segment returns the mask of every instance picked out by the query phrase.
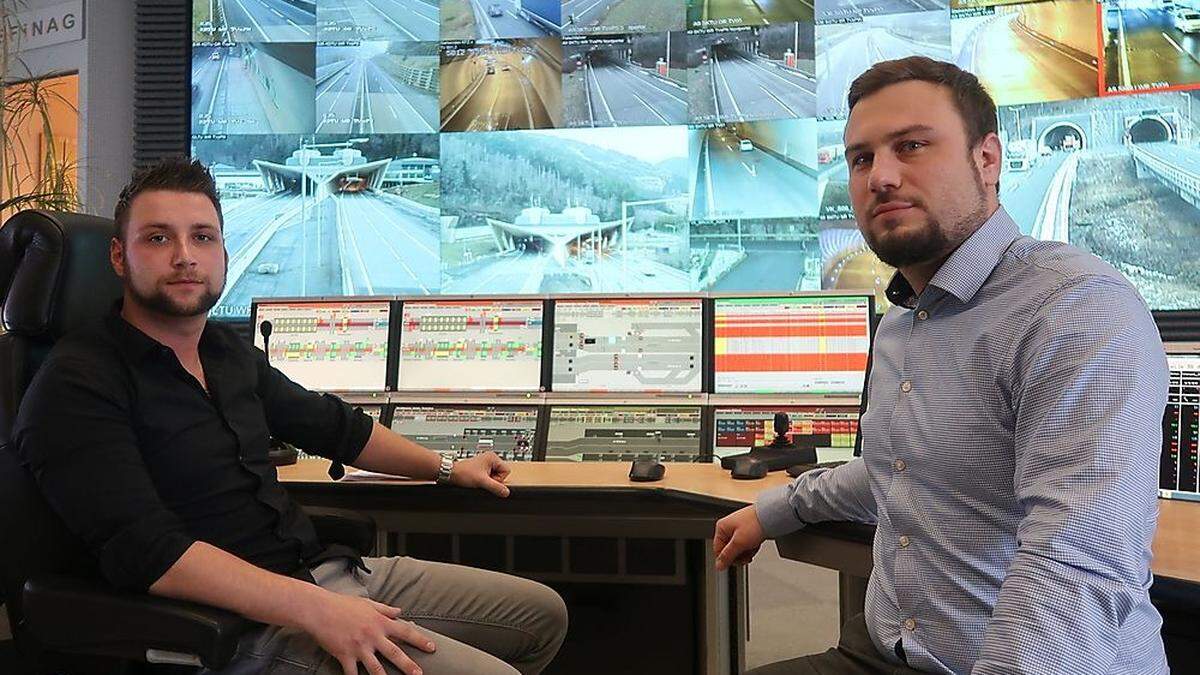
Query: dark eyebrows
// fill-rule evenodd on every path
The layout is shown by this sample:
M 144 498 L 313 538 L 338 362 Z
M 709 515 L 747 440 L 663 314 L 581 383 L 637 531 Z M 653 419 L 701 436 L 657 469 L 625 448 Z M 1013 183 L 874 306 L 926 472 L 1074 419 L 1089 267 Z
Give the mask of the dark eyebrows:
M 892 141 L 898 138 L 917 132 L 930 132 L 935 131 L 932 127 L 922 124 L 913 124 L 885 135 L 885 141 Z M 852 154 L 863 150 L 867 148 L 868 144 L 866 142 L 853 144 L 845 149 L 845 155 L 848 156 Z

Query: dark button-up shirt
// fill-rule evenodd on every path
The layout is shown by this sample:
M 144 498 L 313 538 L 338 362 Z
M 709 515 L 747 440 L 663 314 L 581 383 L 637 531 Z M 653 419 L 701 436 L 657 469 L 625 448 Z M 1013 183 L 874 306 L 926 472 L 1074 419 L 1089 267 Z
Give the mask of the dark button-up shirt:
M 198 347 L 208 391 L 184 368 L 173 352 L 114 314 L 59 341 L 36 376 L 22 401 L 13 438 L 16 447 L 52 507 L 93 552 L 102 576 L 117 587 L 145 591 L 197 540 L 205 541 L 266 570 L 303 577 L 311 562 L 330 555 L 318 541 L 312 524 L 283 489 L 267 456 L 270 435 L 341 463 L 351 463 L 371 436 L 372 419 L 335 397 L 309 392 L 269 365 L 264 354 L 224 326 L 209 321 Z

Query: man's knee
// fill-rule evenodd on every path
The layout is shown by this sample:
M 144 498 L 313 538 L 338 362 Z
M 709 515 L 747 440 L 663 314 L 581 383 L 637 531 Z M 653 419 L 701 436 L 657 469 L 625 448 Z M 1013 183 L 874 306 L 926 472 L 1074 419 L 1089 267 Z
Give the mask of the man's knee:
M 530 610 L 534 613 L 538 631 L 545 639 L 547 644 L 557 645 L 561 643 L 565 637 L 569 623 L 568 612 L 565 602 L 557 592 L 545 585 L 537 582 L 529 581 L 525 601 Z

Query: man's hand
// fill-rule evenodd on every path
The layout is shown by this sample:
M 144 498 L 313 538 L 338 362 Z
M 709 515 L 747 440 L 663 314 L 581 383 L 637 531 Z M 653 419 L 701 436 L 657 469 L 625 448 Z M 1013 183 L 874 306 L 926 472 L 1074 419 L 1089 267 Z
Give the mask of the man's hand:
M 468 459 L 457 461 L 454 465 L 448 481 L 456 486 L 472 488 L 482 488 L 500 497 L 508 497 L 510 490 L 504 483 L 510 473 L 509 466 L 492 451 L 486 451 Z
M 301 626 L 307 632 L 312 635 L 319 645 L 339 662 L 345 675 L 358 675 L 358 663 L 362 664 L 370 675 L 385 675 L 386 671 L 379 661 L 380 655 L 407 675 L 422 675 L 422 669 L 398 646 L 397 641 L 414 646 L 426 652 L 434 652 L 435 644 L 409 621 L 398 620 L 400 610 L 366 598 L 342 595 L 326 591 L 318 595 Z
M 713 542 L 713 549 L 716 560 L 716 571 L 724 571 L 732 565 L 741 565 L 750 562 L 766 538 L 764 534 L 754 506 L 752 505 L 743 508 L 719 520 L 716 524 Z

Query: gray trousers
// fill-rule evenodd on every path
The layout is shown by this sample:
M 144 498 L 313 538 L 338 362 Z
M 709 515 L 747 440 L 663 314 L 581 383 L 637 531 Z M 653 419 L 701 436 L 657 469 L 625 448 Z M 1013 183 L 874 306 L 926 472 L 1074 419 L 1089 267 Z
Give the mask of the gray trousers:
M 539 583 L 504 574 L 455 565 L 422 561 L 406 557 L 364 558 L 369 575 L 342 560 L 327 561 L 311 571 L 320 587 L 343 594 L 364 597 L 402 609 L 401 619 L 412 621 L 436 643 L 436 651 L 428 654 L 410 645 L 400 645 L 427 675 L 536 675 L 550 663 L 561 646 L 567 627 L 567 610 L 558 593 Z M 341 666 L 306 633 L 297 629 L 270 626 L 243 637 L 233 662 L 220 675 L 342 675 Z M 400 673 L 389 661 L 379 658 L 389 674 Z

